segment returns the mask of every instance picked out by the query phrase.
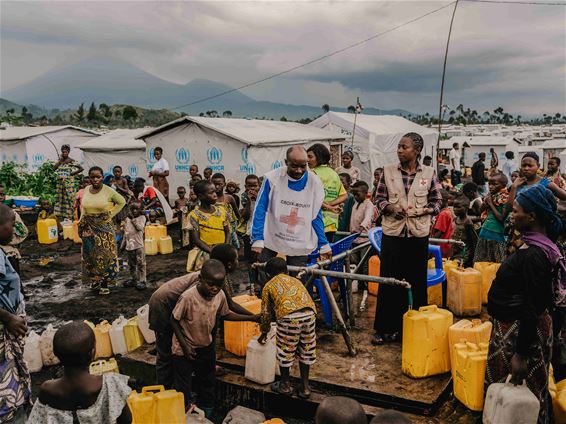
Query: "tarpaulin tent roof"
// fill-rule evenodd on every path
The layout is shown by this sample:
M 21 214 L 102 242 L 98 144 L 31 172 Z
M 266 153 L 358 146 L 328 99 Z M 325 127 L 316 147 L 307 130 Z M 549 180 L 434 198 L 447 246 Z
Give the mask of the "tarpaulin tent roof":
M 412 132 L 416 132 L 422 135 L 426 133 L 436 133 L 437 131 L 433 128 L 428 128 L 417 124 L 400 116 L 392 115 L 370 115 L 358 114 L 356 120 L 356 133 L 365 138 L 369 138 L 369 134 L 372 133 L 377 135 L 382 134 L 392 134 Z M 308 125 L 319 127 L 323 127 L 325 123 L 332 122 L 343 127 L 351 126 L 353 130 L 354 119 L 355 115 L 350 113 L 338 112 L 330 111 L 313 121 Z
M 262 145 L 273 146 L 296 144 L 313 141 L 331 141 L 342 142 L 345 138 L 341 134 L 293 122 L 262 120 L 254 120 L 230 118 L 215 118 L 186 116 L 149 131 L 145 132 L 136 138 L 144 139 L 177 126 L 189 123 L 195 123 L 237 140 L 250 146 L 262 147 Z
M 115 129 L 117 130 L 112 130 L 100 136 L 89 140 L 77 146 L 77 148 L 86 151 L 108 151 L 131 150 L 145 150 L 145 144 L 142 140 L 138 140 L 137 137 L 141 134 L 148 131 L 148 129 Z
M 563 148 L 561 149 L 566 149 L 566 139 L 562 138 L 558 138 L 554 139 L 551 139 L 547 140 L 543 143 L 539 147 L 543 149 L 558 149 Z
M 9 141 L 22 140 L 39 135 L 47 134 L 67 129 L 72 129 L 95 135 L 99 135 L 98 133 L 90 130 L 70 125 L 63 126 L 40 126 L 36 127 L 26 126 L 12 126 L 0 129 L 0 141 Z
M 439 146 L 440 149 L 452 149 L 453 144 L 457 143 L 462 147 L 465 143 L 469 146 L 505 146 L 511 144 L 514 142 L 518 145 L 521 143 L 512 137 L 496 136 L 455 136 L 449 139 L 441 140 Z

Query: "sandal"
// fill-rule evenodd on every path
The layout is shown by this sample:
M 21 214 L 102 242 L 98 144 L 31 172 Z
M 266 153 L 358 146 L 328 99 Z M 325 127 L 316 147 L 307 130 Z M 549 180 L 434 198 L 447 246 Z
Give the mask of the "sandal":
M 286 389 L 282 389 L 282 382 L 280 381 L 276 381 L 278 382 L 274 382 L 271 386 L 271 390 L 279 394 L 286 395 L 291 395 L 293 391 L 291 386 L 289 385 Z
M 107 288 L 101 288 L 100 287 L 98 295 L 99 294 L 100 295 L 108 295 L 110 294 L 110 290 Z
M 373 345 L 379 346 L 384 344 L 385 342 L 384 338 L 383 336 L 379 334 L 375 334 L 372 338 L 371 343 Z

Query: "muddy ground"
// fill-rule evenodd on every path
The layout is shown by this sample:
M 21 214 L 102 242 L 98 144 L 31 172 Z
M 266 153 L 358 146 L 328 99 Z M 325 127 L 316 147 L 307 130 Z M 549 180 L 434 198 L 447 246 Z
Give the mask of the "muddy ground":
M 126 317 L 134 316 L 138 308 L 146 303 L 155 288 L 164 282 L 185 273 L 187 250 L 177 249 L 170 255 L 147 256 L 147 276 L 149 287 L 144 291 L 138 291 L 133 288 L 125 288 L 120 285 L 130 277 L 122 260 L 117 287 L 111 288 L 110 296 L 99 296 L 81 284 L 81 272 L 80 246 L 69 240 L 61 241 L 52 245 L 39 245 L 35 239 L 31 238 L 24 242 L 20 249 L 22 254 L 21 268 L 29 326 L 38 333 L 42 332 L 49 323 L 57 327 L 69 320 L 87 320 L 97 323 L 104 319 L 111 321 L 122 315 Z M 451 396 L 443 405 L 433 419 L 413 416 L 414 422 L 427 422 L 472 423 L 479 422 L 479 414 L 473 414 L 461 405 Z M 56 377 L 60 371 L 60 367 L 50 367 L 32 376 L 34 394 L 43 380 Z M 246 264 L 241 264 L 240 271 L 233 277 L 235 293 L 248 292 Z

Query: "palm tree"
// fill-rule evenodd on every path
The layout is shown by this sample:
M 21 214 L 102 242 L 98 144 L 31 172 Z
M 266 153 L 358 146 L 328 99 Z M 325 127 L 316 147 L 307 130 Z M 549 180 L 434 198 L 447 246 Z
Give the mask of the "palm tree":
M 228 118 L 232 117 L 232 112 L 229 110 L 225 110 L 227 111 L 224 111 L 222 115 L 224 118 Z
M 330 110 L 330 106 L 328 104 L 324 104 L 323 103 L 322 108 L 324 112 L 324 113 L 328 113 Z
M 355 106 L 351 105 L 349 107 L 348 105 L 347 112 L 350 113 L 355 113 L 356 109 Z

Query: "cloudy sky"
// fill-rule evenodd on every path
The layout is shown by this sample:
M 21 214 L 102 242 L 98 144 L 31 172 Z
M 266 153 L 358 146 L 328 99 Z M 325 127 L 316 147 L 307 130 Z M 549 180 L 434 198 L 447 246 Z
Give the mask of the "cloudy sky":
M 0 4 L 1 19 L 0 88 L 4 90 L 18 86 L 54 68 L 89 57 L 107 55 L 119 57 L 163 79 L 184 84 L 194 78 L 205 78 L 237 86 L 303 63 L 396 26 L 449 3 L 424 1 L 285 1 L 119 2 L 27 2 L 2 0 Z M 447 71 L 446 103 L 455 108 L 460 103 L 482 112 L 501 106 L 513 113 L 540 114 L 566 111 L 566 7 L 534 6 L 461 2 L 456 15 Z M 364 105 L 382 108 L 402 108 L 416 112 L 437 111 L 444 49 L 452 8 L 448 7 L 423 19 L 316 64 L 248 89 L 244 93 L 257 99 L 298 104 L 348 106 L 359 95 Z

